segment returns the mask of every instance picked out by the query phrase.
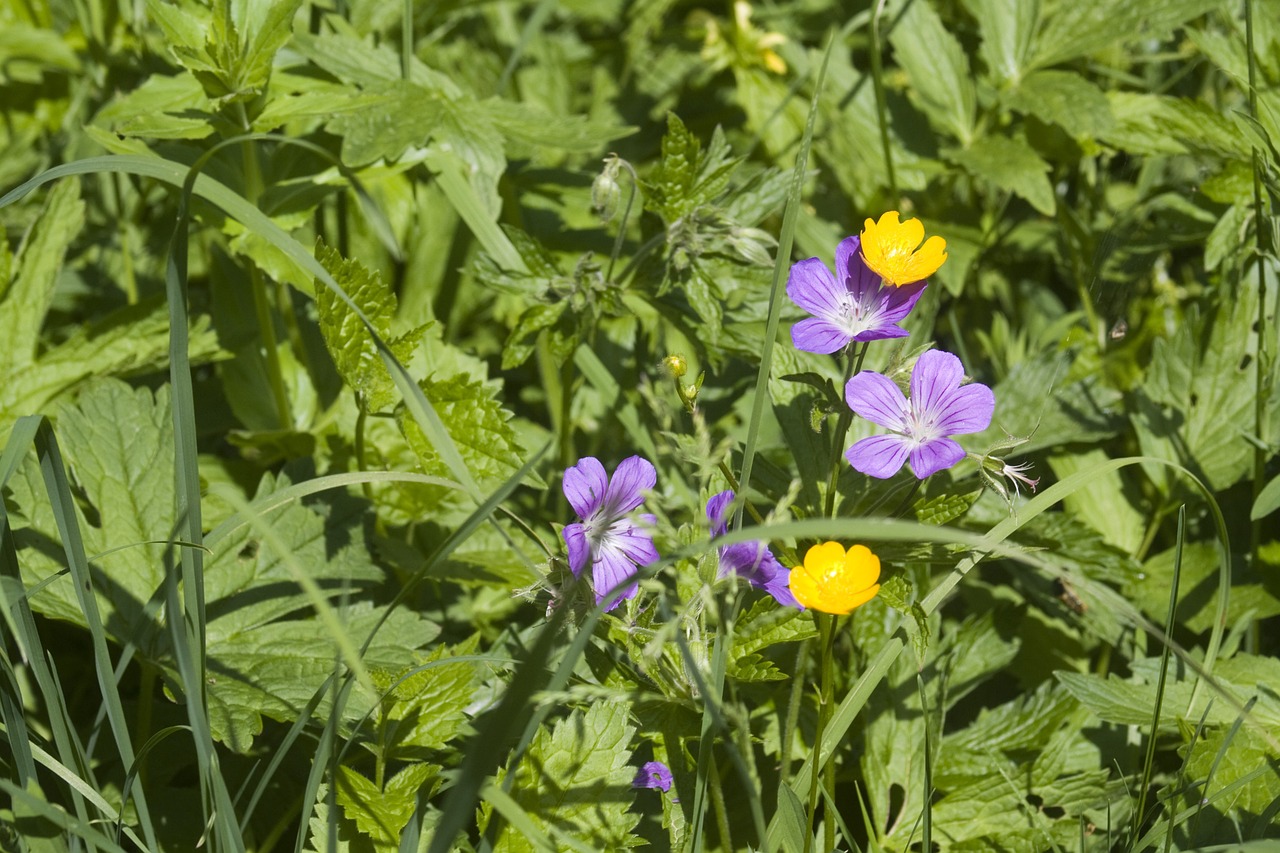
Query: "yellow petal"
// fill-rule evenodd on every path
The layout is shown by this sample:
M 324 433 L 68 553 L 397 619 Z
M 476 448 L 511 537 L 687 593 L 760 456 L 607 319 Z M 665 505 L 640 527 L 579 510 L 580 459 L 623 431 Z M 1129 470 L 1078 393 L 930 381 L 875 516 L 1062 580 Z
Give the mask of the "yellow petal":
M 880 560 L 870 549 L 863 545 L 854 545 L 849 549 L 845 559 L 844 576 L 846 587 L 851 590 L 863 590 L 877 584 L 881 569 Z

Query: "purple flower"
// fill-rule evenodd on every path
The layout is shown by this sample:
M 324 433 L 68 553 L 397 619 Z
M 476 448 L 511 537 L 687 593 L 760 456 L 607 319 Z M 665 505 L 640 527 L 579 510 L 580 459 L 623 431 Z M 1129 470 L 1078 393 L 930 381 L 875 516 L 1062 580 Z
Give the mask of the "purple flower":
M 643 503 L 644 492 L 656 485 L 656 470 L 650 462 L 638 455 L 622 460 L 610 481 L 599 459 L 586 457 L 565 471 L 562 491 L 582 522 L 567 525 L 562 532 L 568 551 L 570 570 L 579 578 L 589 562 L 592 567 L 591 581 L 597 605 L 613 590 L 635 575 L 637 565 L 648 565 L 659 558 L 649 532 L 628 516 Z M 638 586 L 633 581 L 608 609 L 637 594 Z M 638 518 L 652 526 L 656 520 L 653 515 L 643 514 Z
M 841 241 L 836 250 L 836 273 L 835 278 L 819 258 L 809 258 L 793 265 L 788 278 L 787 293 L 791 300 L 814 316 L 796 323 L 791 330 L 795 348 L 803 351 L 826 354 L 837 352 L 851 343 L 908 336 L 908 332 L 898 326 L 918 301 L 928 282 L 923 281 L 897 286 L 887 284 L 866 266 L 860 251 L 860 237 L 852 236 Z
M 673 777 L 669 768 L 661 762 L 651 761 L 645 763 L 638 771 L 632 783 L 632 788 L 648 788 L 659 789 L 667 793 L 672 785 Z
M 946 352 L 931 350 L 919 356 L 910 379 L 911 400 L 907 400 L 894 382 L 879 373 L 865 371 L 851 378 L 845 388 L 846 401 L 854 413 L 890 430 L 893 434 L 865 438 L 855 443 L 845 455 L 856 470 L 877 478 L 888 478 L 897 473 L 908 458 L 915 477 L 923 479 L 958 462 L 965 454 L 962 448 L 947 436 L 977 432 L 988 428 L 994 409 L 994 395 L 989 387 L 976 383 L 960 387 L 964 372 L 960 359 Z
M 732 573 L 745 578 L 751 585 L 768 593 L 782 605 L 803 609 L 791 592 L 789 586 L 790 570 L 782 566 L 763 542 L 751 541 L 719 547 L 719 577 L 723 578 Z M 727 530 L 726 510 L 736 496 L 732 490 L 726 490 L 712 497 L 707 503 L 706 512 L 711 524 L 712 536 L 724 535 Z

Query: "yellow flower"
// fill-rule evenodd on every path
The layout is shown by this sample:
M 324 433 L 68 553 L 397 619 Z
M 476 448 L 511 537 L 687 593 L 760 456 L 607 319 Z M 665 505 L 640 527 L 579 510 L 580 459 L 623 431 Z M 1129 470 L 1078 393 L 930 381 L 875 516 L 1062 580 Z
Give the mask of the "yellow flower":
M 899 223 L 899 215 L 895 210 L 883 214 L 878 223 L 869 218 L 865 222 L 861 237 L 861 252 L 866 265 L 889 285 L 900 286 L 924 280 L 937 271 L 946 259 L 945 240 L 938 236 L 931 237 L 921 245 L 924 235 L 924 226 L 915 218 Z
M 790 589 L 797 601 L 807 608 L 833 614 L 843 615 L 864 604 L 875 596 L 879 589 L 880 562 L 878 557 L 865 546 L 856 544 L 847 550 L 838 542 L 829 541 L 810 548 L 804 557 L 804 565 L 793 567 L 790 576 Z

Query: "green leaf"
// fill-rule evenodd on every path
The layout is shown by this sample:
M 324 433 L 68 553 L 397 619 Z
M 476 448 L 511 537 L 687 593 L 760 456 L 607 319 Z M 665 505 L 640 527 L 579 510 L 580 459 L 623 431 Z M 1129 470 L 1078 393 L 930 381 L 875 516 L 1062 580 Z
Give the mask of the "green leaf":
M 213 133 L 212 114 L 213 106 L 197 80 L 189 74 L 153 75 L 139 86 L 117 97 L 94 117 L 94 125 L 112 133 L 124 136 L 157 139 L 201 139 Z
M 603 124 L 578 115 L 552 114 L 530 104 L 510 101 L 498 98 L 488 98 L 475 104 L 502 136 L 508 148 L 508 154 L 514 156 L 526 149 L 550 149 L 568 152 L 595 153 L 608 143 L 635 133 L 638 128 L 622 125 Z
M 539 728 L 525 757 L 514 771 L 512 796 L 538 826 L 550 834 L 553 829 L 596 850 L 620 850 L 639 845 L 640 839 L 631 832 L 640 816 L 630 810 L 634 795 L 631 783 L 638 767 L 632 765 L 631 739 L 635 730 L 628 723 L 627 705 L 616 702 L 598 702 L 584 712 L 576 710 L 550 728 Z M 493 849 L 507 853 L 533 852 L 536 848 L 509 825 L 504 826 Z
M 1156 686 L 1154 669 L 1159 662 L 1151 658 L 1149 666 L 1143 668 L 1146 679 L 1125 681 L 1113 675 L 1105 677 L 1092 674 L 1060 671 L 1055 675 L 1069 692 L 1100 719 L 1106 722 L 1128 725 L 1150 726 L 1155 705 Z M 1202 715 L 1209 725 L 1228 725 L 1235 720 L 1237 712 L 1234 706 L 1242 705 L 1251 691 L 1219 677 L 1217 684 L 1230 694 L 1235 702 L 1229 702 L 1207 690 L 1200 690 L 1196 704 L 1190 703 L 1194 686 L 1189 680 L 1167 681 L 1161 707 L 1160 726 L 1162 730 L 1173 731 L 1181 724 L 1197 725 Z M 1256 721 L 1269 725 L 1280 725 L 1280 711 L 1273 699 L 1269 704 L 1260 703 L 1254 708 Z
M 38 338 L 68 248 L 84 224 L 84 204 L 80 199 L 79 180 L 60 181 L 52 190 L 35 226 L 19 247 L 15 261 L 16 273 L 4 292 L 3 310 L 0 314 L 0 339 L 5 342 L 0 348 L 0 377 L 10 377 L 35 361 Z
M 1262 489 L 1254 503 L 1250 515 L 1250 519 L 1255 521 L 1263 518 L 1280 509 L 1280 474 L 1274 478 Z
M 419 670 L 402 681 L 394 690 L 394 702 L 389 714 L 391 734 L 388 740 L 388 751 L 401 761 L 420 754 L 422 750 L 440 750 L 452 740 L 466 720 L 465 710 L 474 700 L 478 674 L 475 663 L 470 661 L 450 663 L 449 658 L 473 653 L 479 639 L 477 635 L 470 640 L 453 648 L 442 645 L 434 649 L 410 669 Z
M 355 823 L 359 830 L 372 840 L 374 851 L 398 851 L 401 833 L 416 809 L 420 788 L 428 787 L 427 797 L 431 796 L 440 784 L 440 766 L 431 764 L 410 764 L 393 776 L 381 790 L 371 781 L 357 771 L 345 765 L 339 765 L 334 783 L 335 798 L 345 817 Z
M 1007 103 L 1011 109 L 1035 116 L 1043 121 L 1058 124 L 1076 139 L 1092 139 L 1110 129 L 1114 123 L 1106 95 L 1098 86 L 1077 73 L 1064 71 L 1037 71 L 1027 76 L 1009 96 Z
M 366 411 L 379 412 L 393 405 L 399 396 L 393 380 L 366 326 L 350 307 L 327 287 L 317 286 L 315 290 L 320 329 L 340 375 L 357 393 Z M 398 308 L 396 297 L 377 274 L 370 271 L 356 259 L 344 260 L 336 250 L 318 242 L 316 256 L 347 294 L 361 308 L 400 363 L 407 363 L 419 346 L 426 326 L 417 328 L 398 338 L 391 337 L 391 325 Z
M 1035 29 L 1038 22 L 1040 5 L 1019 0 L 966 0 L 966 5 L 973 16 L 979 22 L 982 38 L 980 53 L 992 78 L 999 81 L 1012 81 L 1015 85 L 1022 79 Z
M 509 422 L 512 414 L 502 407 L 495 388 L 464 373 L 458 373 L 445 380 L 428 379 L 418 383 L 436 410 L 448 434 L 453 438 L 466 465 L 482 487 L 493 486 L 506 480 L 520 467 L 525 452 Z M 397 415 L 398 423 L 410 446 L 417 455 L 424 473 L 447 477 L 450 472 L 443 460 L 414 420 L 402 409 Z
M 969 510 L 982 494 L 981 489 L 963 494 L 942 494 L 930 499 L 919 498 L 913 506 L 913 511 L 920 522 L 925 524 L 944 525 L 964 515 Z
M 250 0 L 246 16 L 252 16 L 252 20 L 241 24 L 242 31 L 252 33 L 244 53 L 239 59 L 238 72 L 240 87 L 261 92 L 265 89 L 269 80 L 275 55 L 291 37 L 294 17 L 304 0 Z
M 795 642 L 817 636 L 817 630 L 813 620 L 795 608 L 781 606 L 772 597 L 762 597 L 756 601 L 744 615 L 740 616 L 735 626 L 730 654 L 731 661 L 745 658 L 780 643 Z
M 1251 158 L 1251 145 L 1245 134 L 1235 122 L 1205 102 L 1154 94 L 1114 91 L 1107 93 L 1115 125 L 1099 135 L 1102 141 L 1131 153 L 1151 155 L 1193 153 L 1246 161 Z
M 510 370 L 524 363 L 533 352 L 534 344 L 530 339 L 538 333 L 556 325 L 564 314 L 568 303 L 564 300 L 548 303 L 537 303 L 525 310 L 520 316 L 503 346 L 502 363 L 502 370 Z M 569 357 L 567 351 L 563 357 Z
M 1056 208 L 1056 199 L 1048 178 L 1049 166 L 1022 137 L 981 136 L 966 149 L 951 152 L 949 158 L 978 178 L 1004 190 L 1012 192 L 1024 198 L 1039 212 L 1048 216 L 1053 214 Z
M 966 147 L 973 141 L 976 106 L 976 94 L 971 70 L 963 48 L 943 23 L 930 2 L 916 0 L 905 8 L 889 36 L 896 58 L 911 79 L 913 93 L 924 111 L 934 123 L 946 129 Z
M 1217 0 L 1081 0 L 1077 2 L 1055 4 L 1051 15 L 1047 15 L 1036 41 L 1030 65 L 1034 67 L 1043 68 L 1093 53 L 1121 40 L 1140 40 L 1161 39 L 1181 24 L 1221 7 Z

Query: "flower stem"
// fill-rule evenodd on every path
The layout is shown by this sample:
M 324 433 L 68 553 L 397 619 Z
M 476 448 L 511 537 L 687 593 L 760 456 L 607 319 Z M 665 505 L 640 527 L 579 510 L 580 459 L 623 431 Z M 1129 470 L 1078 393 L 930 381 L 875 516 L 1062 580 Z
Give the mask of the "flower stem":
M 820 635 L 819 642 L 822 648 L 819 705 L 819 713 L 814 741 L 814 753 L 810 785 L 808 811 L 808 831 L 805 837 L 805 853 L 811 852 L 818 801 L 821 786 L 826 785 L 829 800 L 834 801 L 834 780 L 833 763 L 820 782 L 821 761 L 824 734 L 832 715 L 833 659 L 836 617 L 829 614 L 815 613 Z M 834 816 L 829 814 L 825 818 L 824 840 L 827 853 L 834 849 Z
M 828 517 L 835 517 L 835 509 L 838 477 L 840 473 L 843 456 L 843 446 L 846 434 L 852 423 L 853 411 L 846 406 L 841 412 L 833 438 L 833 458 L 826 496 L 824 514 Z M 849 380 L 861 369 L 869 344 L 864 342 L 855 349 L 850 349 L 845 375 L 838 392 L 842 397 Z

